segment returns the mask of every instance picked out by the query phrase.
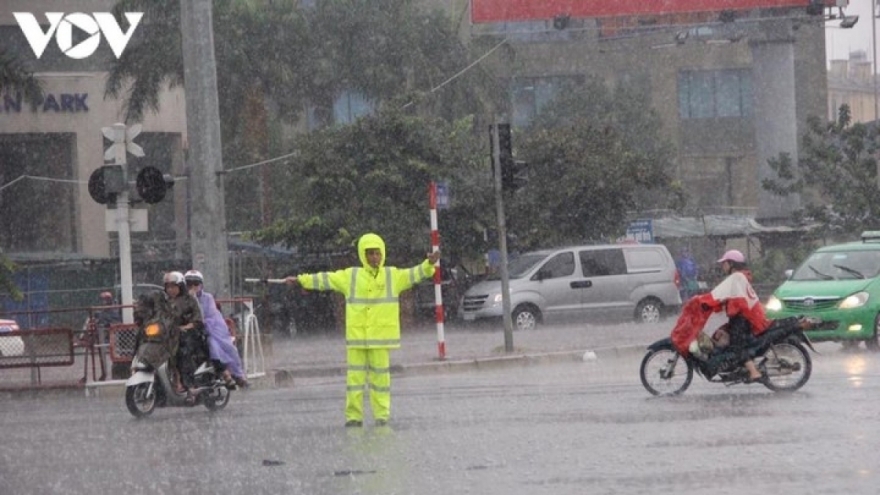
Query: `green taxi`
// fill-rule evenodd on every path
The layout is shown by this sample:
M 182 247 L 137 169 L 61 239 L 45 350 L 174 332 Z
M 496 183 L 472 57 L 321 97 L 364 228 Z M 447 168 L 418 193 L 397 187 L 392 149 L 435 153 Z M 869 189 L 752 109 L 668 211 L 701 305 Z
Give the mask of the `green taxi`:
M 854 347 L 863 341 L 868 349 L 879 350 L 878 331 L 880 324 L 880 244 L 880 231 L 869 231 L 862 234 L 861 241 L 821 247 L 812 253 L 769 298 L 765 307 L 768 318 L 776 319 L 800 315 L 817 317 L 828 323 L 829 329 L 813 330 L 806 332 L 811 341 L 838 341 L 848 347 Z

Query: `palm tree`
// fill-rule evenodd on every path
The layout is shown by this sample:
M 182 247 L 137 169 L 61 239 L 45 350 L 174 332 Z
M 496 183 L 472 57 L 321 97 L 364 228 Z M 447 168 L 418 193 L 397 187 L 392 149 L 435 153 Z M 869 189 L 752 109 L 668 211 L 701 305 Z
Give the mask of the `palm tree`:
M 39 80 L 25 66 L 16 54 L 5 48 L 0 47 L 0 93 L 21 92 L 26 102 L 33 103 L 41 101 L 43 97 L 43 89 Z M 17 267 L 0 251 L 0 291 L 8 293 L 15 299 L 19 299 L 22 295 L 12 279 L 12 274 Z
M 16 54 L 5 48 L 0 47 L 0 92 L 8 93 L 13 92 L 21 92 L 27 102 L 38 102 L 42 100 L 43 94 L 43 89 L 40 81 L 36 78 L 32 72 L 27 69 L 22 61 Z

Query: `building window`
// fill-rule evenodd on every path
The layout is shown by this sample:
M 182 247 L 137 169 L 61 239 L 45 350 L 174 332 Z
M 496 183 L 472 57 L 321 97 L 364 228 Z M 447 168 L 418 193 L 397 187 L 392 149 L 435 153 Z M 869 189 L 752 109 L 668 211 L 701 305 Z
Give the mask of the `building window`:
M 533 121 L 536 116 L 560 91 L 566 85 L 579 83 L 583 81 L 583 76 L 558 76 L 556 77 L 517 78 L 512 81 L 511 95 L 512 101 L 512 124 L 516 127 L 526 127 Z
M 307 119 L 307 123 L 309 130 L 314 130 L 327 125 L 344 124 L 350 124 L 360 117 L 372 114 L 376 106 L 362 94 L 355 91 L 344 91 L 333 101 L 332 116 L 330 115 L 331 109 L 312 105 L 308 106 Z
M 0 249 L 9 253 L 31 253 L 40 252 L 71 253 L 76 252 L 77 243 L 75 221 L 77 187 L 74 175 L 75 165 L 76 136 L 71 133 L 13 133 L 0 136 L 0 185 L 7 186 L 0 196 Z
M 730 70 L 700 71 L 683 71 L 679 73 L 678 82 L 679 104 L 680 118 L 685 119 L 717 118 L 724 117 L 747 117 L 752 115 L 752 80 L 750 71 L 743 69 L 732 69 Z

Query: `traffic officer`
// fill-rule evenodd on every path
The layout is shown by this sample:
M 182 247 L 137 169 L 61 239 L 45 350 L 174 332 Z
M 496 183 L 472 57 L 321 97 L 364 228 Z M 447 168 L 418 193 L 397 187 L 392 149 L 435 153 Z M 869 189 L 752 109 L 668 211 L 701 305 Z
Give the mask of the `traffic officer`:
M 362 267 L 353 267 L 331 272 L 323 272 L 286 277 L 286 283 L 299 285 L 308 290 L 337 291 L 345 296 L 345 307 L 347 362 L 347 387 L 345 413 L 347 427 L 358 427 L 363 425 L 363 393 L 366 386 L 376 427 L 386 425 L 390 417 L 391 398 L 390 349 L 400 348 L 400 321 L 399 294 L 433 275 L 435 269 L 434 265 L 440 257 L 439 251 L 428 254 L 427 259 L 418 265 L 407 269 L 385 266 L 386 254 L 384 241 L 377 234 L 367 233 L 359 239 L 357 249 Z

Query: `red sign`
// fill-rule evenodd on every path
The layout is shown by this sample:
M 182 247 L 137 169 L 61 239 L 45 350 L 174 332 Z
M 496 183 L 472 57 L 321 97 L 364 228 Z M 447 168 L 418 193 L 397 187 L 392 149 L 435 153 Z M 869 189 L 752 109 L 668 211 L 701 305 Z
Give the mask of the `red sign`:
M 764 8 L 808 7 L 810 0 L 471 0 L 472 10 L 472 23 L 479 23 L 549 19 L 561 14 L 566 14 L 573 18 L 588 18 L 645 15 L 655 15 L 697 12 L 713 12 L 727 10 L 746 10 Z M 834 4 L 834 0 L 830 2 L 826 0 L 826 4 Z

